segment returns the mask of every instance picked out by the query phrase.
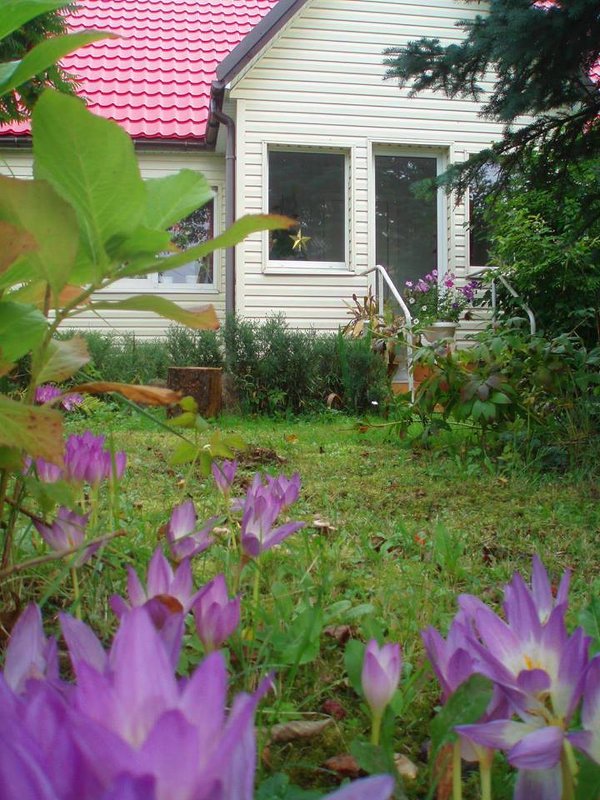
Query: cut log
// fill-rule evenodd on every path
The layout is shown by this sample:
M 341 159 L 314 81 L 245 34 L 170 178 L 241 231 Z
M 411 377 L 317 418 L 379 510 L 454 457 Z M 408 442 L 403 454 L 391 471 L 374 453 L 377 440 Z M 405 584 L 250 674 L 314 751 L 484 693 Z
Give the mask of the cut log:
M 182 392 L 184 396 L 192 396 L 197 403 L 200 415 L 204 417 L 215 417 L 220 414 L 222 407 L 222 369 L 210 367 L 170 367 L 168 371 L 167 386 L 171 389 Z M 177 409 L 173 413 L 178 414 Z

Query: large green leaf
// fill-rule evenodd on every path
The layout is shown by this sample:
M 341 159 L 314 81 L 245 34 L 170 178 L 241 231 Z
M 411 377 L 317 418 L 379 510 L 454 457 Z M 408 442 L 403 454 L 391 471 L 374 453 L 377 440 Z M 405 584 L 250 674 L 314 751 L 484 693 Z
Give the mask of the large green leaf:
M 96 31 L 57 36 L 43 41 L 30 50 L 18 64 L 15 69 L 0 75 L 0 95 L 6 94 L 47 69 L 66 55 L 92 42 L 105 38 L 114 38 L 116 36 Z
M 147 196 L 147 205 L 144 223 L 149 227 L 163 230 L 171 226 L 210 201 L 214 195 L 205 177 L 198 173 L 185 168 L 178 173 L 164 177 L 146 180 Z
M 194 329 L 208 329 L 215 330 L 220 326 L 213 305 L 201 306 L 194 310 L 184 309 L 171 301 L 159 296 L 147 295 L 138 295 L 119 301 L 99 301 L 91 304 L 91 310 L 131 310 L 155 313 L 164 318 L 175 321 Z
M 59 194 L 69 202 L 76 210 L 88 254 L 97 267 L 97 276 L 103 276 L 110 265 L 103 246 L 113 237 L 130 234 L 140 226 L 146 207 L 146 189 L 141 177 L 132 141 L 119 125 L 90 113 L 80 100 L 46 89 L 36 105 L 32 118 L 34 161 L 34 174 L 49 181 Z
M 218 249 L 233 247 L 251 234 L 267 230 L 285 229 L 297 224 L 290 218 L 280 215 L 259 215 L 247 215 L 234 222 L 227 230 L 215 238 L 191 248 L 177 255 L 166 258 L 161 261 L 161 270 L 166 271 L 203 258 Z M 157 270 L 156 259 L 151 259 L 145 265 L 140 262 L 132 266 L 127 266 L 119 272 L 119 277 L 128 277 L 136 275 L 141 275 Z
M 64 445 L 63 439 L 62 416 L 58 411 L 42 407 L 36 407 L 17 402 L 0 394 L 0 445 L 23 450 L 32 457 L 40 457 L 58 465 L 62 464 Z
M 44 337 L 48 327 L 48 321 L 41 312 L 34 307 L 14 302 L 6 301 L 0 303 L 0 361 L 7 363 L 12 363 L 38 345 Z
M 36 180 L 22 180 L 0 175 L 0 219 L 28 231 L 37 241 L 38 247 L 35 251 L 27 253 L 1 276 L 0 288 L 7 288 L 12 285 L 36 278 L 45 280 L 56 293 L 67 283 L 78 247 L 79 233 L 76 219 L 73 209 L 59 197 L 47 182 Z
M 3 0 L 0 18 L 0 40 L 21 27 L 27 22 L 36 17 L 44 13 L 63 7 L 67 4 L 67 0 Z
M 430 728 L 432 751 L 432 764 L 435 760 L 435 756 L 444 744 L 454 742 L 457 738 L 454 728 L 458 725 L 469 724 L 479 721 L 490 703 L 493 691 L 492 682 L 487 678 L 478 674 L 474 674 L 453 693 L 431 724 Z
M 37 375 L 37 385 L 50 381 L 61 381 L 71 377 L 90 360 L 86 340 L 78 335 L 66 340 L 55 340 L 51 342 L 46 352 L 44 361 Z
M 24 255 L 37 249 L 38 245 L 36 240 L 31 233 L 8 222 L 4 221 L 0 221 L 0 273 L 5 272 L 10 266 Z

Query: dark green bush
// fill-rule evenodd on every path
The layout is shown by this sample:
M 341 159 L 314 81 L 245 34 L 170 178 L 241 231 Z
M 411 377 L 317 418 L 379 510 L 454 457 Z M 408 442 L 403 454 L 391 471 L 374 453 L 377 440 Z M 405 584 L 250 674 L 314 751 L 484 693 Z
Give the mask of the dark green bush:
M 189 366 L 222 367 L 224 361 L 218 333 L 210 330 L 193 330 L 177 325 L 173 325 L 168 328 L 166 343 L 166 349 L 170 366 Z
M 87 342 L 91 358 L 91 364 L 86 367 L 86 372 L 92 372 L 98 377 L 104 380 L 131 383 L 141 383 L 146 384 L 156 380 L 166 379 L 166 372 L 170 362 L 165 341 L 157 339 L 141 339 L 130 333 L 121 334 L 106 332 L 81 332 Z

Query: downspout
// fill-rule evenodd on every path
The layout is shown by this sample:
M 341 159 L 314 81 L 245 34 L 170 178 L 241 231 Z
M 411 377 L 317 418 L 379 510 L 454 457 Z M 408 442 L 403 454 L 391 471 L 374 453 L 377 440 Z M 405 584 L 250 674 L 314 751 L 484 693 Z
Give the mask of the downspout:
M 217 122 L 225 125 L 227 129 L 225 164 L 225 182 L 226 204 L 225 212 L 226 224 L 227 229 L 234 223 L 236 211 L 236 134 L 235 121 L 219 108 L 214 96 L 211 100 L 211 118 Z M 235 313 L 235 283 L 236 279 L 235 246 L 226 249 L 225 262 L 225 309 L 227 315 Z

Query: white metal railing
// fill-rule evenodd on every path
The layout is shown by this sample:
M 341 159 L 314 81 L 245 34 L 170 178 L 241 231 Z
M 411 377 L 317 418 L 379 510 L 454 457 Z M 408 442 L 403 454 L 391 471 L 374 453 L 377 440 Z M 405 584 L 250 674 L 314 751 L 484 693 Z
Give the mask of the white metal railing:
M 497 297 L 496 280 L 500 281 L 510 294 L 514 298 L 519 302 L 528 316 L 530 327 L 530 332 L 532 336 L 536 333 L 536 322 L 534 314 L 532 310 L 525 302 L 509 282 L 499 271 L 497 267 L 487 267 L 474 272 L 469 273 L 469 277 L 474 278 L 480 277 L 487 274 L 492 274 L 491 287 L 491 305 L 493 318 L 496 319 L 497 309 Z
M 414 399 L 414 381 L 412 368 L 413 346 L 412 323 L 412 315 L 406 302 L 397 289 L 385 268 L 381 264 L 359 273 L 362 277 L 375 272 L 377 281 L 376 292 L 379 306 L 378 311 L 379 315 L 383 320 L 384 310 L 384 284 L 387 286 L 392 295 L 399 305 L 405 318 L 406 322 L 407 360 L 406 366 L 408 387 L 411 394 L 411 399 Z

